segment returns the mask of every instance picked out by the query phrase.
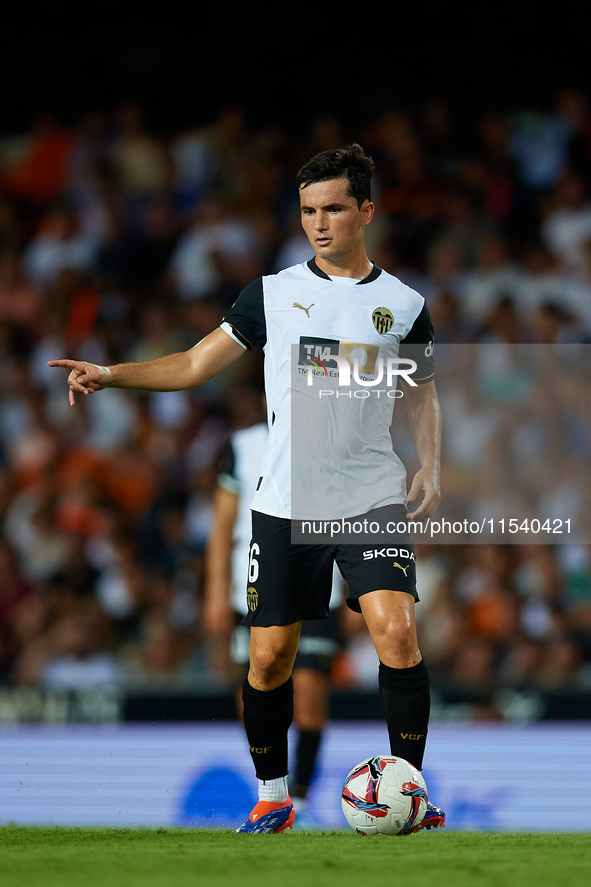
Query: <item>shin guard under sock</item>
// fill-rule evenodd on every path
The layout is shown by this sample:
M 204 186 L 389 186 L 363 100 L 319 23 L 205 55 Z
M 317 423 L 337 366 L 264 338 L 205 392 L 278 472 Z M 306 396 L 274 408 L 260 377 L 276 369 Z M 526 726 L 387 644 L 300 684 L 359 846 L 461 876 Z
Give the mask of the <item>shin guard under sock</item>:
M 406 759 L 420 771 L 422 765 L 426 742 L 430 709 L 430 685 L 428 669 L 422 659 L 417 665 L 402 669 L 392 668 L 380 662 L 379 671 L 379 691 L 381 707 L 387 721 L 391 754 Z
M 258 779 L 269 780 L 288 775 L 288 731 L 293 718 L 293 683 L 291 676 L 286 683 L 272 690 L 260 691 L 252 688 L 246 678 L 243 685 L 244 724 L 256 773 Z

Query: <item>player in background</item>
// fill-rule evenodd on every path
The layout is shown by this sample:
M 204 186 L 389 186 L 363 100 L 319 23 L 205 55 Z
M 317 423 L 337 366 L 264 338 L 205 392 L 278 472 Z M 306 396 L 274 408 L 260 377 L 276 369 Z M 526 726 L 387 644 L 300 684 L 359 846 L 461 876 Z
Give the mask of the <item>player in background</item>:
M 204 626 L 208 636 L 222 656 L 227 652 L 234 671 L 233 678 L 240 693 L 237 700 L 239 717 L 242 718 L 242 686 L 248 670 L 249 656 L 249 629 L 241 623 L 248 610 L 246 591 L 251 530 L 250 505 L 255 492 L 268 440 L 268 424 L 261 422 L 234 432 L 222 450 L 218 463 L 218 478 L 213 500 L 213 514 L 205 561 Z M 318 755 L 329 712 L 330 679 L 334 657 L 341 647 L 338 612 L 344 600 L 342 578 L 335 565 L 331 601 L 331 615 L 329 619 L 305 621 L 303 625 L 293 671 L 294 695 L 294 721 L 298 729 L 295 757 L 295 771 L 290 790 L 297 814 L 294 828 L 313 829 L 317 826 L 308 810 L 307 793 L 314 774 Z
M 241 293 L 219 327 L 190 350 L 147 362 L 102 367 L 81 360 L 57 359 L 48 365 L 68 368 L 69 402 L 108 387 L 165 391 L 200 387 L 254 346 L 264 348 L 266 398 L 271 419 L 268 446 L 252 506 L 252 533 L 247 594 L 253 605 L 244 622 L 250 626 L 249 672 L 243 686 L 244 724 L 259 786 L 259 801 L 238 832 L 278 833 L 293 826 L 296 814 L 288 790 L 288 731 L 293 719 L 293 669 L 303 620 L 327 617 L 335 560 L 348 587 L 347 606 L 363 615 L 379 658 L 378 685 L 392 752 L 422 769 L 430 710 L 430 676 L 418 645 L 415 617 L 416 585 L 414 545 L 409 532 L 391 558 L 389 546 L 373 551 L 362 544 L 292 544 L 292 530 L 299 519 L 321 517 L 317 506 L 325 501 L 326 484 L 316 481 L 327 474 L 340 479 L 331 511 L 344 519 L 369 514 L 373 523 L 386 513 L 396 515 L 396 522 L 427 520 L 440 502 L 441 413 L 434 381 L 433 331 L 425 298 L 370 261 L 365 246 L 365 230 L 375 214 L 370 190 L 374 163 L 357 144 L 315 155 L 297 175 L 302 224 L 315 256 L 308 262 L 256 280 Z M 377 376 L 375 356 L 395 362 L 408 345 L 417 350 L 413 380 L 399 379 L 420 464 L 407 492 L 405 468 L 393 450 L 390 430 L 394 401 L 382 396 L 364 400 L 326 399 L 321 406 L 332 412 L 320 428 L 307 425 L 309 436 L 322 433 L 324 442 L 310 453 L 307 437 L 297 440 L 306 453 L 304 464 L 291 449 L 292 423 L 293 353 L 299 349 L 301 367 L 310 367 L 306 357 L 315 346 L 347 363 L 347 355 L 365 353 L 368 377 Z M 291 489 L 321 496 L 308 515 L 292 514 Z M 445 814 L 430 802 L 420 828 L 443 827 Z M 417 503 L 409 513 L 407 503 Z

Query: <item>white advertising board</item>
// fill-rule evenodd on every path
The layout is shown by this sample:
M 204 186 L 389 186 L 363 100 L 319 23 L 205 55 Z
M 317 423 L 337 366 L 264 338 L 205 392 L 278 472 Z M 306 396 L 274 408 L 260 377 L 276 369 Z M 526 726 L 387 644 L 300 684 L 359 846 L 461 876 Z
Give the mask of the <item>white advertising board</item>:
M 205 724 L 186 725 L 25 727 L 2 728 L 0 732 L 0 823 L 130 827 L 135 826 L 232 827 L 238 824 L 254 804 L 256 787 L 245 738 L 239 723 Z M 429 734 L 424 772 L 431 800 L 446 811 L 449 829 L 464 830 L 553 831 L 591 830 L 591 724 L 540 724 L 524 727 L 496 724 L 434 725 Z M 346 827 L 339 802 L 342 781 L 353 765 L 373 754 L 389 753 L 383 724 L 338 722 L 327 729 L 321 749 L 318 772 L 309 794 L 311 813 L 321 828 L 338 829 Z

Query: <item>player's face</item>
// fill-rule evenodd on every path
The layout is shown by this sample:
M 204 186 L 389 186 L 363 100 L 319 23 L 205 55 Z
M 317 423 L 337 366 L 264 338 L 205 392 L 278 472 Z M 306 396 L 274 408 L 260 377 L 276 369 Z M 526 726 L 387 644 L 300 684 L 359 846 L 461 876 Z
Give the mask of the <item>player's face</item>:
M 337 262 L 358 251 L 363 242 L 364 229 L 371 220 L 374 208 L 372 202 L 366 201 L 359 208 L 356 199 L 348 192 L 349 184 L 347 177 L 307 185 L 300 190 L 301 219 L 304 230 L 318 258 Z

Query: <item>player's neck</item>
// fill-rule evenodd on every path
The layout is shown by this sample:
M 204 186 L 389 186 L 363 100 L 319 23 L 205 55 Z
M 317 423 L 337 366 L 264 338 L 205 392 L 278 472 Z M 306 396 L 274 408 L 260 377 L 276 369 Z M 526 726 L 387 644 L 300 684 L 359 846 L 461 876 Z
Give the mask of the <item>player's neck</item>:
M 363 250 L 352 254 L 343 255 L 342 257 L 327 258 L 316 255 L 315 261 L 318 268 L 326 274 L 330 276 L 343 277 L 348 277 L 361 280 L 367 277 L 373 269 L 373 265 L 368 258 L 364 248 Z

